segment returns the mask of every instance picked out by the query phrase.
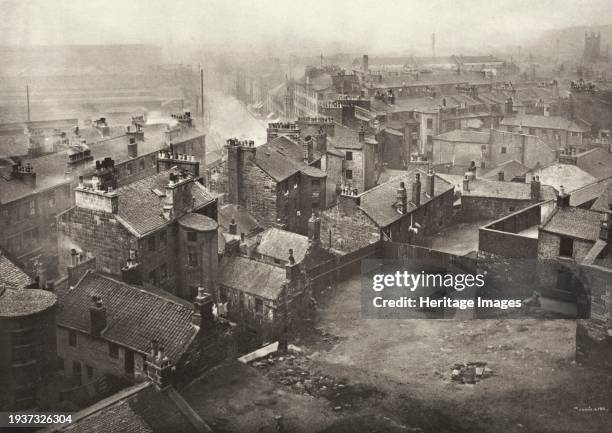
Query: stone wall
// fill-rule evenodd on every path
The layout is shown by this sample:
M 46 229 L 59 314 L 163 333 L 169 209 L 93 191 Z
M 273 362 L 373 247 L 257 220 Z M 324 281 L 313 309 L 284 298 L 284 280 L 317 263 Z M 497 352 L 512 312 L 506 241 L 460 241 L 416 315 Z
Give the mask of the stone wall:
M 357 199 L 353 197 L 340 197 L 337 204 L 321 213 L 321 240 L 324 247 L 335 249 L 346 253 L 358 250 L 368 245 L 379 241 L 380 237 L 380 231 L 373 221 L 358 207 Z

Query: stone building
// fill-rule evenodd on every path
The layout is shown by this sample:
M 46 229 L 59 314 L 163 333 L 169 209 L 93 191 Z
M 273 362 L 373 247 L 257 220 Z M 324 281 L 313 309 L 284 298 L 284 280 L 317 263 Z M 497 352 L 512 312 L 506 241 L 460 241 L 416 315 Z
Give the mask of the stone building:
M 504 129 L 509 132 L 522 132 L 539 137 L 555 150 L 564 148 L 567 149 L 571 146 L 580 148 L 583 144 L 584 136 L 589 130 L 583 127 L 571 120 L 558 116 L 532 115 L 512 115 L 510 116 L 505 116 L 500 123 L 500 129 Z
M 213 365 L 225 356 L 216 341 L 218 327 L 213 316 L 213 297 L 201 289 L 191 303 L 164 291 L 132 285 L 82 267 L 77 283 L 58 290 L 62 307 L 57 320 L 57 346 L 61 372 L 74 386 L 86 388 L 91 396 L 96 396 L 96 384 L 103 376 L 110 376 L 128 383 L 140 382 L 152 373 L 148 358 L 152 349 L 165 359 L 174 377 L 185 373 L 187 363 L 190 375 L 207 366 Z M 195 365 L 187 362 L 197 358 L 200 363 Z
M 56 369 L 57 361 L 55 320 L 56 322 L 57 297 L 52 292 L 38 289 L 31 278 L 22 270 L 2 251 L 0 255 L 0 386 L 2 390 L 0 397 L 0 407 L 7 411 L 48 410 L 59 401 L 57 392 Z
M 468 171 L 464 176 L 439 173 L 438 175 L 453 185 L 459 197 L 457 218 L 463 221 L 494 220 L 502 217 L 541 201 L 555 199 L 556 191 L 553 187 L 543 184 L 535 176 L 530 183 L 524 183 L 486 179 L 474 176 L 475 171 Z
M 322 170 L 308 165 L 313 156 L 313 142 L 306 143 L 300 160 L 286 152 L 290 151 L 286 146 L 284 151 L 278 143 L 270 143 L 256 148 L 253 141 L 241 141 L 231 138 L 227 143 L 227 163 L 228 185 L 227 201 L 243 206 L 264 227 L 278 226 L 297 233 L 306 234 L 308 221 L 313 212 L 317 212 L 325 206 L 326 176 Z
M 453 212 L 454 186 L 431 171 L 427 173 L 419 170 L 415 170 L 394 178 L 359 195 L 354 195 L 347 191 L 341 197 L 339 203 L 321 214 L 322 228 L 322 241 L 325 246 L 344 252 L 351 252 L 359 249 L 382 238 L 396 242 L 418 244 L 424 236 L 434 234 L 452 222 Z
M 197 182 L 188 170 L 193 168 L 192 161 L 174 160 L 175 169 L 158 173 L 114 190 L 100 175 L 93 176 L 91 182 L 85 183 L 82 179 L 75 189 L 75 206 L 58 216 L 58 241 L 60 269 L 64 270 L 73 263 L 76 253 L 94 256 L 98 270 L 114 276 L 129 273 L 131 283 L 146 282 L 189 300 L 194 298 L 198 287 L 209 288 L 216 271 L 217 239 L 217 199 L 204 186 Z M 184 169 L 180 162 L 188 163 Z

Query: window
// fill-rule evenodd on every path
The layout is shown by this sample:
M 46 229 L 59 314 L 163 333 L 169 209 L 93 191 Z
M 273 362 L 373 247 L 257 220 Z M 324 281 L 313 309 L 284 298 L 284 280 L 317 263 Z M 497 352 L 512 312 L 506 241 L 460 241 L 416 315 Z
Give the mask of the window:
M 197 240 L 197 232 L 191 231 L 189 232 L 187 232 L 187 240 L 190 242 L 196 242 Z
M 117 345 L 113 343 L 109 343 L 109 355 L 111 358 L 118 359 L 119 355 L 119 350 L 118 345 Z
M 529 128 L 529 134 L 532 135 L 536 135 L 536 131 L 535 128 Z
M 432 145 L 433 143 L 433 136 L 431 135 L 427 135 L 427 143 L 428 145 Z
M 188 262 L 188 266 L 190 266 L 194 267 L 198 265 L 198 257 L 197 253 L 195 253 L 191 252 L 193 253 L 188 253 L 187 262 Z
M 502 154 L 506 154 L 507 152 L 507 148 L 504 146 L 502 146 L 500 150 L 501 155 Z
M 353 153 L 351 151 L 347 151 L 345 155 L 345 159 L 348 161 L 349 160 L 353 160 Z
M 578 137 L 578 132 L 573 132 L 571 133 L 572 137 Z
M 26 388 L 20 388 L 16 389 L 14 394 L 15 400 L 15 408 L 18 410 L 23 410 L 33 408 L 36 404 L 35 389 L 31 387 Z
M 144 170 L 145 166 L 145 161 L 142 157 L 139 161 L 139 168 L 140 170 Z
M 11 341 L 13 348 L 21 346 L 27 346 L 32 344 L 34 339 L 34 331 L 31 327 L 27 329 L 23 329 L 14 331 L 11 332 Z
M 165 263 L 160 266 L 160 280 L 163 281 L 167 280 L 168 278 L 168 270 L 167 263 L 166 265 Z
M 263 300 L 258 298 L 256 298 L 255 301 L 255 313 L 259 315 L 262 315 L 263 313 Z
M 36 213 L 36 204 L 34 200 L 30 200 L 32 201 L 29 201 L 29 215 L 35 215 Z
M 427 129 L 433 129 L 433 119 L 429 118 L 428 120 L 427 118 Z
M 77 335 L 75 331 L 69 331 L 69 345 L 73 347 L 76 347 L 77 345 Z
M 86 371 L 87 377 L 88 379 L 92 379 L 94 374 L 93 366 L 92 368 L 90 365 L 86 365 Z
M 159 235 L 159 243 L 161 248 L 165 248 L 167 245 L 167 233 L 165 229 L 161 231 Z
M 559 256 L 566 257 L 573 257 L 573 239 L 571 238 L 565 237 L 561 237 L 560 241 Z
M 133 174 L 133 165 L 132 163 L 128 163 L 127 166 L 127 171 L 129 175 Z
M 155 237 L 154 236 L 152 236 L 147 239 L 148 244 L 148 251 L 155 251 L 156 247 Z
M 352 170 L 346 170 L 345 173 L 345 178 L 349 180 L 352 180 L 353 176 L 352 174 Z
M 54 208 L 56 200 L 55 199 L 55 191 L 51 191 L 49 194 L 48 199 L 48 204 L 49 208 Z
M 63 358 L 58 356 L 57 359 L 57 370 L 63 372 L 65 367 L 64 359 Z
M 82 367 L 79 361 L 73 361 L 72 365 L 72 369 L 73 375 L 74 376 L 79 379 L 79 383 L 80 383 Z
M 156 285 L 157 285 L 157 273 L 155 268 L 154 270 L 150 271 L 148 275 L 148 280 L 151 284 Z

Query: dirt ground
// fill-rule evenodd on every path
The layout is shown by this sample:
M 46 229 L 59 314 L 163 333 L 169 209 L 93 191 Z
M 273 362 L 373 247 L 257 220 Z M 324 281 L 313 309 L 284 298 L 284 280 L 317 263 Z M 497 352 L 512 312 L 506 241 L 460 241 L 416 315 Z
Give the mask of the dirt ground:
M 302 351 L 273 355 L 245 366 L 238 363 L 222 366 L 184 390 L 185 397 L 216 432 L 457 432 L 612 433 L 612 373 L 574 363 L 575 341 L 574 321 L 522 319 L 457 321 L 428 319 L 393 320 L 361 319 L 359 279 L 341 283 L 320 303 L 314 329 L 292 342 Z M 486 363 L 487 373 L 470 383 L 452 380 L 452 368 L 470 362 Z

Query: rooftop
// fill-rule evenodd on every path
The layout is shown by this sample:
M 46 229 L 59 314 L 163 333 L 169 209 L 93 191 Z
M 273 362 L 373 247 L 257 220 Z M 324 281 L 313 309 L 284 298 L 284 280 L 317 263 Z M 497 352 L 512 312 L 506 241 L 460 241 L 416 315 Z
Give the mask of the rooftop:
M 601 212 L 608 211 L 611 203 L 612 205 L 612 181 L 609 181 L 604 190 L 591 207 L 592 210 L 601 211 Z
M 504 176 L 504 180 L 510 181 L 514 178 L 524 176 L 530 169 L 516 160 L 509 160 L 499 165 L 493 169 L 482 175 L 483 178 L 491 180 L 498 180 L 498 172 L 503 172 Z
M 596 148 L 580 153 L 576 155 L 576 165 L 583 170 L 598 179 L 603 180 L 612 177 L 612 153 L 605 149 L 601 148 Z
M 26 289 L 16 290 L 0 286 L 0 317 L 16 317 L 32 315 L 42 312 L 54 306 L 57 302 L 57 298 L 55 294 L 48 291 L 36 289 Z
M 164 171 L 116 189 L 119 198 L 118 215 L 123 222 L 140 236 L 144 235 L 169 223 L 163 216 L 163 206 L 166 198 L 155 193 L 154 189 L 164 192 L 169 180 L 170 171 Z M 198 182 L 192 181 L 193 210 L 197 210 L 216 200 L 216 196 Z
M 542 227 L 543 231 L 595 242 L 598 238 L 602 213 L 590 210 L 572 207 L 562 207 L 557 209 L 552 216 Z
M 260 238 L 258 246 L 256 248 L 256 252 L 262 255 L 287 262 L 289 257 L 288 248 L 293 249 L 293 255 L 296 263 L 300 263 L 304 258 L 309 246 L 309 241 L 308 237 L 295 233 L 275 228 L 269 228 L 259 235 Z
M 380 227 L 385 227 L 402 218 L 404 215 L 399 213 L 395 205 L 397 201 L 396 195 L 400 182 L 404 182 L 408 197 L 408 207 L 407 214 L 417 208 L 411 201 L 411 197 L 412 185 L 415 181 L 416 173 L 420 174 L 421 190 L 420 204 L 424 204 L 432 199 L 426 193 L 426 181 L 427 173 L 420 170 L 413 170 L 402 175 L 395 177 L 388 181 L 362 193 L 360 197 L 360 208 Z M 453 189 L 453 185 L 436 174 L 435 181 L 434 196 L 436 197 L 448 191 Z
M 566 192 L 570 192 L 591 184 L 597 182 L 597 179 L 577 166 L 570 164 L 553 163 L 549 166 L 533 170 L 533 175 L 538 175 L 542 184 L 551 186 L 558 190 L 563 186 Z
M 460 191 L 462 196 L 467 196 L 489 198 L 495 198 L 519 200 L 532 200 L 531 195 L 531 185 L 528 183 L 504 181 L 485 179 L 478 177 L 469 181 L 469 190 L 465 191 L 463 188 L 464 175 L 456 175 L 452 174 L 438 173 L 439 176 L 455 186 L 455 190 Z M 545 185 L 542 180 L 540 200 L 548 200 L 556 197 L 556 192 L 554 188 Z
M 359 133 L 356 131 L 343 125 L 336 123 L 334 126 L 334 135 L 327 138 L 329 142 L 334 148 L 341 149 L 353 149 L 358 150 L 362 149 L 364 143 L 359 141 Z M 366 133 L 365 142 L 369 144 L 376 144 L 376 141 L 372 135 Z
M 286 280 L 286 272 L 284 268 L 238 256 L 222 257 L 219 268 L 219 284 L 245 292 L 265 299 L 274 300 L 278 298 L 284 287 Z
M 62 432 L 79 433 L 102 432 L 165 433 L 170 432 L 197 433 L 209 430 L 201 428 L 202 420 L 198 416 L 194 417 L 194 413 L 191 408 L 173 388 L 159 392 L 151 382 L 144 382 L 123 390 L 72 415 L 72 422 L 68 424 L 52 426 L 41 431 L 45 433 Z
M 160 290 L 147 289 L 130 285 L 88 270 L 75 287 L 59 294 L 62 307 L 57 318 L 57 324 L 89 334 L 90 328 L 89 309 L 92 304 L 92 296 L 99 296 L 107 312 L 107 327 L 100 333 L 102 338 L 143 354 L 148 353 L 152 340 L 156 339 L 165 350 L 165 354 L 175 364 L 187 349 L 199 329 L 192 324 L 193 307 L 191 303 Z
M 322 178 L 326 177 L 325 173 L 319 169 L 308 165 L 301 159 L 296 159 L 295 145 L 291 146 L 292 141 L 284 137 L 279 137 L 270 143 L 257 147 L 255 161 L 258 166 L 271 177 L 278 182 L 282 181 L 295 174 L 301 172 L 311 177 Z
M 23 289 L 30 285 L 34 282 L 30 276 L 17 265 L 13 259 L 8 256 L 4 251 L 0 249 L 0 288 Z
M 491 135 L 488 131 L 485 132 L 460 129 L 457 129 L 440 134 L 434 137 L 435 140 L 438 140 L 450 142 L 461 142 L 470 143 L 489 144 Z
M 503 126 L 520 126 L 528 128 L 531 127 L 538 128 L 559 130 L 575 132 L 586 132 L 586 129 L 574 122 L 563 117 L 557 116 L 531 115 L 514 115 L 504 117 L 500 123 Z

